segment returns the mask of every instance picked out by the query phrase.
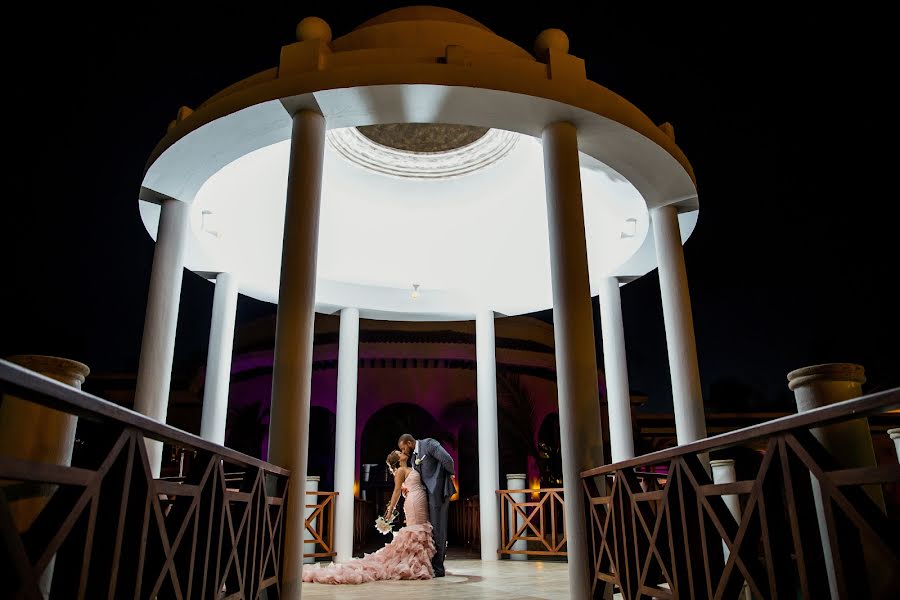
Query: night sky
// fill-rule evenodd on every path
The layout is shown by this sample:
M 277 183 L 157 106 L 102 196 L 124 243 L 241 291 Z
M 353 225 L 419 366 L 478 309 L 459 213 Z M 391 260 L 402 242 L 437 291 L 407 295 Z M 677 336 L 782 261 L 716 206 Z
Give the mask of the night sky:
M 784 375 L 791 369 L 822 362 L 849 361 L 866 366 L 869 392 L 900 385 L 900 333 L 897 284 L 897 190 L 893 182 L 897 114 L 883 88 L 897 74 L 888 57 L 888 18 L 877 14 L 787 14 L 749 2 L 731 14 L 673 5 L 681 3 L 567 2 L 520 3 L 514 12 L 488 2 L 442 4 L 463 12 L 528 50 L 540 30 L 555 26 L 569 33 L 572 53 L 585 59 L 589 78 L 626 97 L 657 123 L 670 122 L 699 179 L 701 211 L 697 229 L 685 247 L 706 405 L 717 410 L 793 408 Z M 6 57 L 6 190 L 0 222 L 2 253 L 0 356 L 22 353 L 53 354 L 84 361 L 97 373 L 134 373 L 137 367 L 153 246 L 139 219 L 137 196 L 146 159 L 181 105 L 194 107 L 230 83 L 277 64 L 280 46 L 292 42 L 297 21 L 312 14 L 327 20 L 337 38 L 370 17 L 403 4 L 383 2 L 350 3 L 244 3 L 242 10 L 159 2 L 109 12 L 82 6 L 51 10 L 37 2 L 7 22 Z M 658 280 L 654 272 L 622 289 L 631 389 L 649 395 L 653 409 L 671 406 Z M 184 275 L 175 371 L 189 371 L 204 363 L 213 290 L 210 283 L 188 272 Z M 237 325 L 275 311 L 274 306 L 241 297 Z

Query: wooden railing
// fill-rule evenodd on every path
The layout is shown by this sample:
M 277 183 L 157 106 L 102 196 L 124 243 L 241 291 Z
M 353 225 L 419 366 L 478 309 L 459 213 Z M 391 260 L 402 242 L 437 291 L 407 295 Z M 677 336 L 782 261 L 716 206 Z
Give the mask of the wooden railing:
M 0 360 L 0 392 L 79 417 L 79 435 L 90 430 L 71 466 L 53 465 L 0 456 L 0 561 L 6 574 L 1 582 L 3 593 L 15 598 L 43 598 L 41 588 L 49 588 L 51 598 L 236 598 L 279 597 L 283 512 L 288 491 L 289 471 L 217 445 L 9 363 Z M 197 453 L 180 481 L 158 479 L 152 476 L 145 443 L 147 439 L 162 441 Z M 35 520 L 21 530 L 13 519 L 17 502 L 40 502 Z
M 370 537 L 371 531 L 374 530 L 374 525 L 376 517 L 374 502 L 355 498 L 354 503 L 354 533 L 353 542 L 354 550 L 360 551 L 365 547 Z
M 480 509 L 478 496 L 473 496 L 450 503 L 448 530 L 451 543 L 474 552 L 480 552 Z
M 501 541 L 498 555 L 566 556 L 566 541 L 564 521 L 564 512 L 565 504 L 562 487 L 523 490 L 499 490 L 501 523 Z
M 582 473 L 592 544 L 593 590 L 596 597 L 608 597 L 610 585 L 624 598 L 738 598 L 745 584 L 754 598 L 896 598 L 900 589 L 900 537 L 897 524 L 863 487 L 900 482 L 900 465 L 843 469 L 809 430 L 895 409 L 900 405 L 900 390 L 895 389 L 805 412 Z M 710 452 L 763 441 L 766 448 L 753 478 L 716 486 L 711 480 L 703 463 Z M 739 520 L 733 517 L 722 497 L 739 494 L 743 508 Z
M 325 491 L 306 491 L 308 502 L 312 496 L 316 499 L 314 504 L 306 503 L 306 508 L 312 510 L 304 522 L 307 530 L 306 541 L 304 548 L 304 558 L 329 558 L 336 555 L 333 544 L 335 499 L 338 493 Z M 307 552 L 310 548 L 314 552 Z

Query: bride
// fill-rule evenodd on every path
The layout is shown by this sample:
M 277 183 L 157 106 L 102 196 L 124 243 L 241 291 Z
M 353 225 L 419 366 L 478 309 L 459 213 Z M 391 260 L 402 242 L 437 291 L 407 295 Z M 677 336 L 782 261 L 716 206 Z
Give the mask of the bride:
M 394 534 L 393 540 L 377 552 L 341 564 L 333 563 L 323 568 L 319 564 L 303 566 L 303 582 L 336 584 L 358 584 L 380 580 L 432 579 L 433 575 L 431 560 L 435 552 L 431 524 L 428 519 L 428 505 L 426 491 L 418 472 L 408 466 L 409 458 L 405 452 L 393 451 L 387 457 L 387 464 L 394 476 L 395 487 L 386 511 L 385 520 L 389 520 L 401 494 L 405 495 L 404 510 L 407 525 Z

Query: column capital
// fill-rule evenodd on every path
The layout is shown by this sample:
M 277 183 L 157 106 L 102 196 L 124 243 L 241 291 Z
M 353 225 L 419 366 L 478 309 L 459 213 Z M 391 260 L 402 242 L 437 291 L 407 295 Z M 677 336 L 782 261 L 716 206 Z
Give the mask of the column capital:
M 560 120 L 562 121 L 554 121 L 546 124 L 543 129 L 544 135 L 552 128 L 559 127 L 563 129 L 571 129 L 577 136 L 577 128 L 575 124 L 570 121 Z
M 234 273 L 229 269 L 223 269 L 221 270 L 194 271 L 194 273 L 206 279 L 215 279 L 221 275 L 227 275 L 233 277 L 235 277 Z
M 281 102 L 286 111 L 290 114 L 293 119 L 304 116 L 320 117 L 324 122 L 324 116 L 319 107 L 313 98 L 296 96 L 297 97 L 283 98 Z

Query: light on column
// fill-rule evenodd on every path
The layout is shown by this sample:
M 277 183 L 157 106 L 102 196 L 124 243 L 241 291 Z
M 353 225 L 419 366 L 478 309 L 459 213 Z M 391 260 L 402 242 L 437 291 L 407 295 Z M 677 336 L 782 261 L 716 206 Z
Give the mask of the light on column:
M 625 220 L 622 232 L 621 231 L 620 239 L 629 238 L 633 238 L 636 234 L 636 230 L 637 218 L 629 218 Z
M 419 289 L 420 284 L 413 284 L 413 290 L 411 294 L 411 299 L 416 300 L 420 297 L 420 292 L 418 291 Z

